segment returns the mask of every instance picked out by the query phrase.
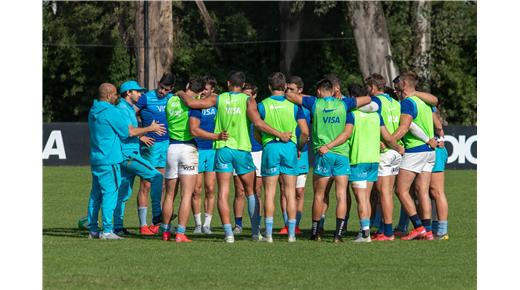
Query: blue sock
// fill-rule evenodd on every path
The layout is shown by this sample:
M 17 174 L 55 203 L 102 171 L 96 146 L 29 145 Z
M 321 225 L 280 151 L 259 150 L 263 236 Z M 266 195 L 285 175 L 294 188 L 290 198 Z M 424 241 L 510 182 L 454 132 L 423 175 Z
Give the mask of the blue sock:
M 408 216 L 405 211 L 403 206 L 401 206 L 400 215 L 397 229 L 400 231 L 404 232 L 408 232 L 409 217 Z
M 438 223 L 439 229 L 438 227 L 437 235 L 440 236 L 444 235 L 448 233 L 448 222 L 447 220 L 445 221 L 439 221 Z
M 171 227 L 171 225 L 169 224 L 163 224 L 165 223 L 161 224 L 161 229 L 162 227 L 163 232 L 167 232 L 170 231 Z
M 258 218 L 259 212 L 258 208 L 257 195 L 253 194 L 247 197 L 248 203 L 248 211 L 250 216 L 251 226 L 251 231 L 253 235 L 257 235 L 259 226 L 258 222 Z
M 235 217 L 235 225 L 241 227 L 242 227 L 242 217 Z
M 409 217 L 414 227 L 414 228 L 418 228 L 418 227 L 422 226 L 421 220 L 419 218 L 417 214 L 414 215 Z
M 370 228 L 370 219 L 368 218 L 364 218 L 360 219 L 360 224 L 361 230 L 369 230 Z
M 147 219 L 146 221 L 147 213 L 147 207 L 139 207 L 138 210 L 138 215 L 140 226 L 141 227 L 148 225 L 147 224 Z
M 384 224 L 384 235 L 388 237 L 391 237 L 393 234 L 393 230 L 391 222 L 390 224 Z
M 283 211 L 283 215 L 284 225 L 287 226 L 288 224 L 288 216 L 286 211 Z
M 431 219 L 425 219 L 421 220 L 422 224 L 425 228 L 427 232 L 430 231 L 432 231 Z
M 296 218 L 296 226 L 300 227 L 299 226 L 301 219 L 302 215 L 301 211 L 297 211 Z
M 266 232 L 266 236 L 271 237 L 272 237 L 273 221 L 273 217 L 266 217 L 265 220 Z
M 437 233 L 439 229 L 439 221 L 437 220 L 433 220 L 432 223 L 432 230 L 433 234 L 437 234 Z
M 177 228 L 176 233 L 179 234 L 184 234 L 186 229 L 185 228 L 184 226 L 180 225 L 178 225 Z
M 296 219 L 289 219 L 288 222 L 288 231 L 289 237 L 294 237 L 295 235 Z
M 233 236 L 233 233 L 231 224 L 224 224 L 223 227 L 226 238 L 228 236 Z
M 323 228 L 324 229 L 325 215 L 321 215 L 321 216 L 318 227 L 321 228 Z

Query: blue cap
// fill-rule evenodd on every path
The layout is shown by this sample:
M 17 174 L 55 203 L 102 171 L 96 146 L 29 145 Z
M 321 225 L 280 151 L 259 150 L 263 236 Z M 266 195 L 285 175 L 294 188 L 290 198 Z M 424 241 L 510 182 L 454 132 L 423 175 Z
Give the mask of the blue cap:
M 127 91 L 133 90 L 138 91 L 145 91 L 145 89 L 140 86 L 136 81 L 130 80 L 132 81 L 127 81 L 123 83 L 120 87 L 119 92 L 121 94 Z

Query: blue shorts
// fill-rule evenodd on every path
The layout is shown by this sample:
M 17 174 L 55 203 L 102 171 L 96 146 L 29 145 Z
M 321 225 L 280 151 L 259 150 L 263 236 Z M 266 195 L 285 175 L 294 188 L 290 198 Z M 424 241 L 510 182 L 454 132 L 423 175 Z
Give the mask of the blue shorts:
M 446 163 L 448 158 L 448 153 L 446 148 L 445 147 L 443 148 L 436 148 L 435 153 L 436 157 L 435 158 L 435 164 L 432 170 L 433 173 L 438 172 L 444 172 Z
M 160 141 L 156 142 L 151 146 L 149 147 L 141 143 L 141 156 L 150 163 L 153 167 L 158 168 L 165 168 L 167 161 L 167 153 L 169 145 L 169 140 Z
M 308 151 L 306 151 L 301 153 L 300 159 L 298 159 L 298 174 L 300 175 L 304 174 L 308 174 L 309 170 L 309 166 Z
M 215 172 L 214 166 L 215 164 L 215 149 L 202 149 L 204 150 L 199 150 L 199 156 L 198 173 L 211 172 Z
M 227 172 L 232 173 L 234 169 L 238 175 L 243 175 L 255 170 L 255 166 L 250 152 L 241 150 L 233 149 L 226 147 L 216 149 L 215 156 L 215 172 Z
M 298 167 L 297 150 L 296 145 L 292 142 L 282 143 L 284 142 L 270 142 L 264 146 L 262 157 L 261 170 L 261 176 L 275 176 L 281 174 L 291 175 L 296 176 L 298 175 Z
M 378 173 L 379 163 L 358 163 L 360 164 L 352 165 L 351 168 L 351 173 L 349 179 L 349 181 L 361 181 L 376 182 L 378 178 Z
M 327 177 L 334 176 L 342 176 L 349 175 L 351 171 L 350 166 L 349 158 L 345 156 L 335 153 L 329 152 L 324 155 L 322 155 L 316 152 L 315 155 L 314 170 L 314 174 L 315 174 Z

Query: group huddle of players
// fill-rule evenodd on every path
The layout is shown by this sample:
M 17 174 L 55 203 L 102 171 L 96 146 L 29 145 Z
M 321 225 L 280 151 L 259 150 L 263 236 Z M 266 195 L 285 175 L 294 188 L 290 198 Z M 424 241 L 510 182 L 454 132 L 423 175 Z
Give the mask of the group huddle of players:
M 163 240 L 168 241 L 174 231 L 176 242 L 192 242 L 186 235 L 186 225 L 192 211 L 195 219 L 194 234 L 210 234 L 213 209 L 216 202 L 227 243 L 234 243 L 234 234 L 242 233 L 242 214 L 247 203 L 253 240 L 272 243 L 276 189 L 280 185 L 280 202 L 285 225 L 278 234 L 288 234 L 288 242 L 295 242 L 304 208 L 304 194 L 309 165 L 308 145 L 313 152 L 313 191 L 311 240 L 321 240 L 324 234 L 323 225 L 331 187 L 335 183 L 336 205 L 336 226 L 332 242 L 342 242 L 348 221 L 351 203 L 349 184 L 356 198 L 360 229 L 353 242 L 389 241 L 398 236 L 403 240 L 424 239 L 447 239 L 447 201 L 444 192 L 444 166 L 448 157 L 443 142 L 442 124 L 436 106 L 439 99 L 428 93 L 416 91 L 417 77 L 413 72 L 405 72 L 393 80 L 393 90 L 381 74 L 371 74 L 362 85 L 349 85 L 349 96 L 343 96 L 337 76 L 328 75 L 316 83 L 316 97 L 304 94 L 303 78 L 275 72 L 267 80 L 270 95 L 257 104 L 258 87 L 246 82 L 243 72 L 233 71 L 228 75 L 227 84 L 228 91 L 217 95 L 215 91 L 216 81 L 213 77 L 197 77 L 190 80 L 185 89 L 174 93 L 175 77 L 170 73 L 164 74 L 156 89 L 146 92 L 136 81 L 126 81 L 117 91 L 114 85 L 105 82 L 99 88 L 99 95 L 89 113 L 92 181 L 87 220 L 90 238 L 119 239 L 128 232 L 123 226 L 125 204 L 131 196 L 135 176 L 141 177 L 138 198 L 138 215 L 141 235 L 162 235 Z M 392 225 L 394 191 L 401 202 L 401 216 L 397 230 Z M 233 206 L 235 227 L 231 225 L 229 195 L 232 179 L 235 185 Z M 152 225 L 147 224 L 148 193 L 151 195 Z M 201 196 L 203 183 L 205 192 L 203 224 L 201 212 Z M 179 210 L 174 215 L 173 203 L 180 190 Z M 176 216 L 179 220 L 176 229 L 172 231 L 171 222 Z M 102 212 L 102 230 L 97 226 L 100 208 Z M 265 230 L 261 233 L 261 214 L 263 213 Z M 410 220 L 414 230 L 406 231 Z M 376 227 L 377 231 L 371 235 L 370 226 Z

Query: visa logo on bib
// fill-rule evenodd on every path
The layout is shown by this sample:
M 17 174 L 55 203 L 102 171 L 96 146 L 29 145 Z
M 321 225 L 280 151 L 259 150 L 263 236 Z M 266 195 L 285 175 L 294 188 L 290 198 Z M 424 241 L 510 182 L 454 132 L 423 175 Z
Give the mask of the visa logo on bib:
M 329 117 L 323 117 L 323 122 L 326 123 L 331 123 L 329 124 L 336 123 L 340 123 L 340 118 L 338 116 L 334 117 L 333 117 L 327 116 Z

